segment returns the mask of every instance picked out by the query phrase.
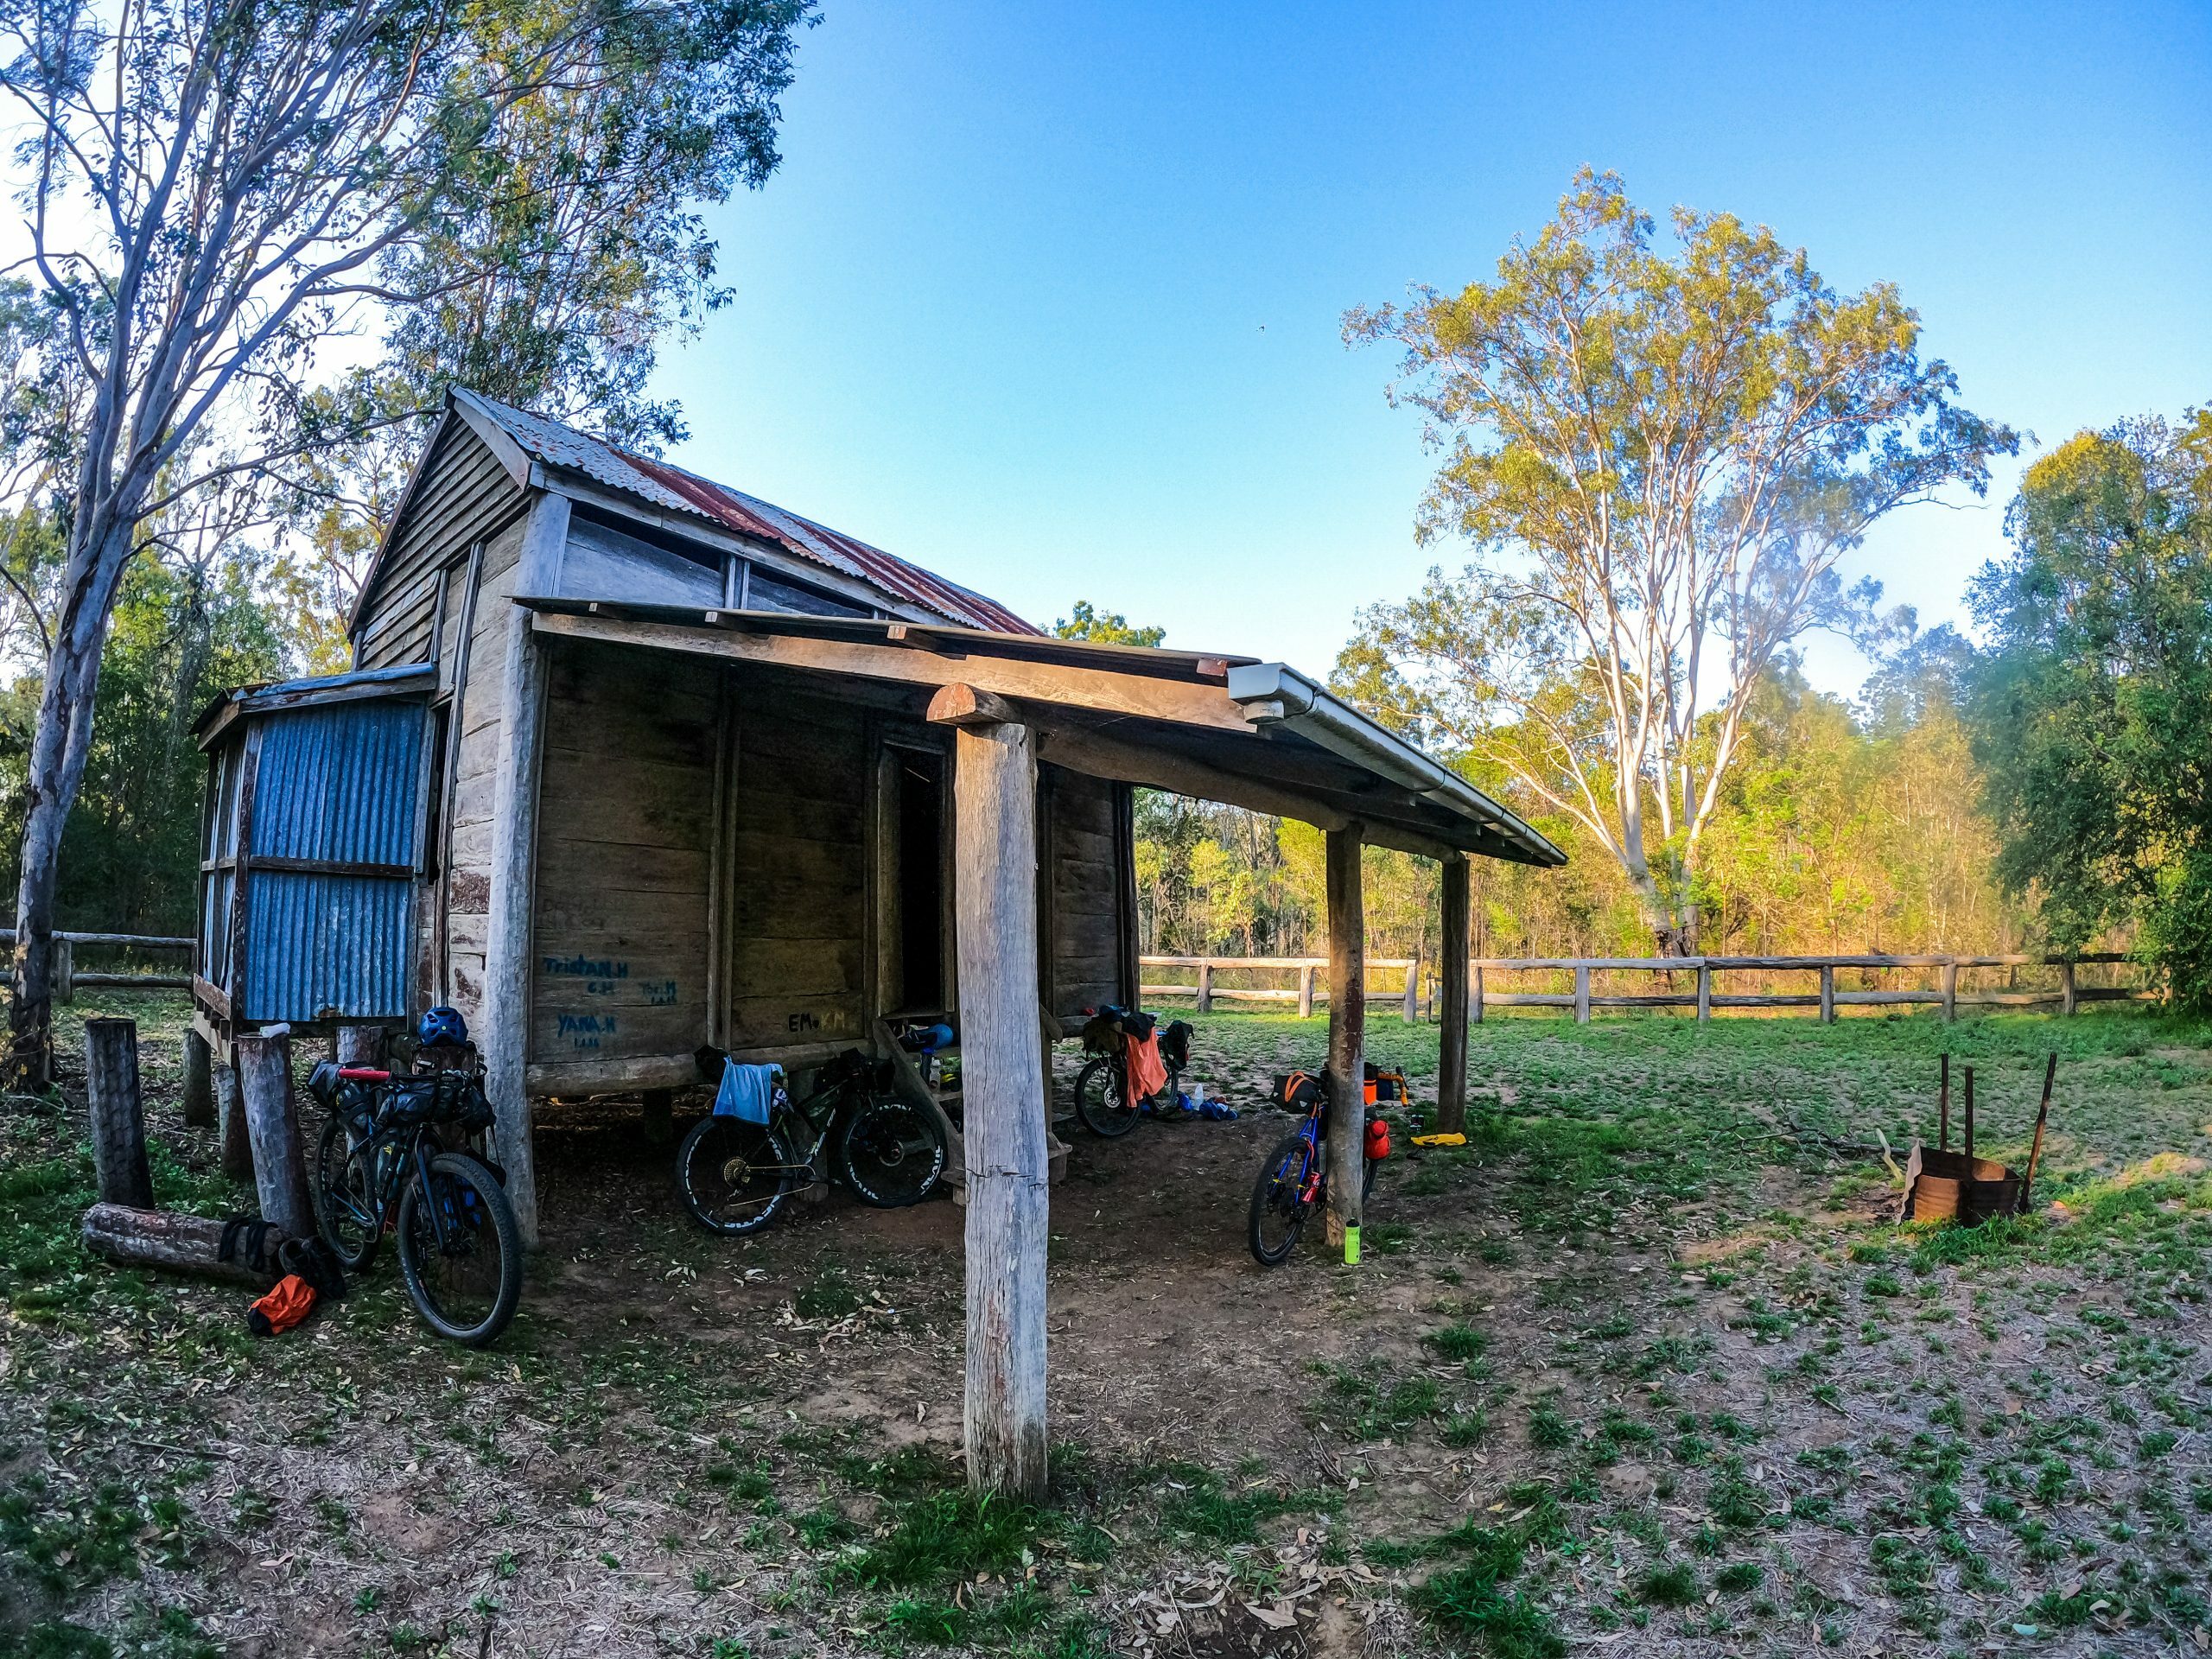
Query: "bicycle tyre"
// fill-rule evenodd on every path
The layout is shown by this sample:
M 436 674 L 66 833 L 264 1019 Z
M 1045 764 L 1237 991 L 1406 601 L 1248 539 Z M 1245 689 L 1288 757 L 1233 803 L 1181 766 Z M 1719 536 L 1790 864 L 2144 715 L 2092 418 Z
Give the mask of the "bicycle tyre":
M 845 1184 L 866 1205 L 888 1209 L 911 1206 L 925 1198 L 943 1177 L 948 1159 L 948 1146 L 934 1115 L 894 1094 L 864 1096 L 858 1105 L 844 1114 L 834 1141 L 836 1163 Z
M 1075 1101 L 1077 1117 L 1091 1133 L 1107 1139 L 1119 1138 L 1133 1129 L 1140 1115 L 1135 1104 L 1123 1101 L 1121 1073 L 1108 1056 L 1098 1056 L 1087 1062 L 1078 1074 L 1075 1087 Z
M 753 1125 L 729 1116 L 709 1116 L 693 1127 L 679 1145 L 675 1166 L 678 1192 L 691 1219 L 706 1230 L 724 1236 L 745 1236 L 768 1225 L 795 1187 L 794 1160 L 777 1125 Z M 707 1182 L 709 1173 L 729 1187 L 742 1187 L 742 1197 L 718 1191 Z M 734 1179 L 730 1173 L 733 1163 L 746 1166 Z
M 502 1186 L 481 1162 L 468 1154 L 448 1152 L 435 1154 L 429 1160 L 431 1182 L 442 1179 L 474 1192 L 481 1220 L 465 1223 L 459 1213 L 469 1208 L 465 1200 L 455 1201 L 448 1224 L 469 1226 L 472 1246 L 489 1239 L 500 1253 L 494 1281 L 480 1272 L 474 1276 L 477 1288 L 491 1287 L 488 1306 L 474 1316 L 456 1317 L 461 1310 L 446 1308 L 432 1287 L 424 1249 L 435 1249 L 435 1229 L 423 1214 L 423 1183 L 419 1178 L 407 1185 L 399 1205 L 397 1243 L 402 1277 L 419 1313 L 435 1332 L 465 1347 L 482 1347 L 495 1340 L 511 1321 L 519 1301 L 523 1275 L 520 1232 Z M 458 1260 L 463 1251 L 446 1253 Z
M 1306 1172 L 1306 1143 L 1302 1135 L 1294 1134 L 1282 1140 L 1268 1154 L 1254 1185 L 1248 1218 L 1248 1242 L 1253 1255 L 1262 1266 L 1274 1267 L 1287 1260 L 1296 1248 L 1308 1215 L 1319 1198 L 1319 1190 L 1313 1203 L 1297 1196 Z
M 318 1233 L 347 1273 L 360 1274 L 372 1263 L 381 1243 L 382 1226 L 375 1197 L 373 1172 L 364 1150 L 354 1145 L 343 1119 L 334 1116 L 327 1120 L 321 1138 L 317 1158 L 317 1177 L 312 1194 Z

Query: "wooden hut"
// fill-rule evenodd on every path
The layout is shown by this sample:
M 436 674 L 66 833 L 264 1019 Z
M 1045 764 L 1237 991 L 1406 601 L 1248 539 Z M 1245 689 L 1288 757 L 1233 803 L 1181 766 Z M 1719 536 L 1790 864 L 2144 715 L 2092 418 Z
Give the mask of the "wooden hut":
M 1445 1001 L 1465 1010 L 1466 855 L 1559 864 L 1554 847 L 1467 782 L 1280 663 L 1050 639 L 995 601 L 768 503 L 465 391 L 451 397 L 391 522 L 351 623 L 354 672 L 232 693 L 201 720 L 210 769 L 196 991 L 200 1031 L 221 1048 L 253 1027 L 398 1020 L 441 1001 L 461 1009 L 486 1059 L 501 1158 L 527 1237 L 538 1231 L 530 1122 L 546 1099 L 664 1089 L 693 1080 L 699 1045 L 799 1066 L 852 1046 L 881 1048 L 899 1016 L 950 1014 L 960 1029 L 970 1271 L 970 1469 L 991 1483 L 1030 1489 L 1041 1479 L 1046 1057 L 1040 1039 L 1091 1006 L 1137 995 L 1131 788 L 1154 786 L 1309 820 L 1330 832 L 1332 1068 L 1359 1075 L 1359 844 L 1367 840 L 1446 861 Z M 1464 1091 L 1465 1016 L 1446 1021 L 1446 1108 Z

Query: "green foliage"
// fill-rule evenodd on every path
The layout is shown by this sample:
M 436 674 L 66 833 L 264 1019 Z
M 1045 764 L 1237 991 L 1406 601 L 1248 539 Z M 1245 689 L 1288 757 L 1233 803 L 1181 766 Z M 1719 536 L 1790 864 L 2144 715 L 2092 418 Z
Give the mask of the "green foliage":
M 1975 678 L 1973 712 L 1991 801 L 2004 836 L 1999 870 L 2015 890 L 2038 892 L 2053 943 L 2082 947 L 2108 929 L 2138 929 L 2139 951 L 2164 971 L 2176 1001 L 2189 1008 L 2212 1008 L 2212 791 L 2205 788 L 2212 728 L 2212 410 L 2200 410 L 2177 429 L 2148 419 L 2076 436 L 2030 468 L 2007 518 L 2012 552 L 1984 569 L 1973 586 L 1974 609 L 1990 638 L 1990 653 Z
M 1076 601 L 1071 617 L 1056 620 L 1052 631 L 1058 638 L 1103 644 L 1151 647 L 1160 647 L 1166 635 L 1165 626 L 1132 626 L 1122 613 L 1096 610 L 1089 600 Z

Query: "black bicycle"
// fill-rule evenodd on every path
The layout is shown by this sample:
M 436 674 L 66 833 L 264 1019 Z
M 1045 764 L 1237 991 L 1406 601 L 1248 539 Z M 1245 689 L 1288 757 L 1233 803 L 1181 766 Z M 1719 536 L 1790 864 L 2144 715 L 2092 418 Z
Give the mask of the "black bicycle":
M 395 1234 L 403 1281 L 421 1317 L 439 1335 L 476 1348 L 493 1341 L 511 1321 L 518 1303 L 523 1275 L 520 1234 L 496 1166 L 476 1154 L 474 1141 L 490 1127 L 493 1116 L 478 1068 L 406 1075 L 372 1068 L 343 1068 L 327 1059 L 314 1067 L 307 1088 L 330 1114 L 320 1140 L 314 1198 L 321 1235 L 349 1273 L 366 1269 L 387 1232 Z
M 948 1145 L 938 1116 L 890 1089 L 890 1067 L 855 1048 L 822 1067 L 813 1092 L 795 1103 L 780 1086 L 772 1091 L 766 1123 L 728 1115 L 708 1116 L 691 1129 L 678 1147 L 676 1170 L 678 1190 L 690 1215 L 704 1229 L 724 1236 L 743 1236 L 766 1226 L 790 1195 L 828 1179 L 847 1186 L 866 1205 L 880 1208 L 905 1207 L 923 1200 L 945 1173 Z
M 1097 1010 L 1084 1027 L 1084 1042 L 1093 1053 L 1078 1072 L 1074 1087 L 1077 1117 L 1093 1133 L 1105 1138 L 1118 1138 L 1135 1128 L 1148 1101 L 1139 1094 L 1129 1078 L 1128 1046 L 1132 1038 L 1141 1041 L 1155 1029 L 1156 1016 L 1109 1005 Z M 1179 1093 L 1179 1077 L 1189 1064 L 1192 1027 L 1179 1020 L 1160 1031 L 1160 1053 L 1166 1073 L 1166 1083 L 1148 1098 L 1151 1102 L 1173 1103 Z

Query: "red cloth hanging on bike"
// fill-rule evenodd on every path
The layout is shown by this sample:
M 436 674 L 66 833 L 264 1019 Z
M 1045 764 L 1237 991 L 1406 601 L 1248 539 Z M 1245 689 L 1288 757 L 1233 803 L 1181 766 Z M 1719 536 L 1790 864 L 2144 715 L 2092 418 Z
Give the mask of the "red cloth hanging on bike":
M 251 1305 L 249 1312 L 249 1328 L 256 1336 L 271 1336 L 283 1333 L 302 1323 L 314 1309 L 317 1294 L 305 1278 L 295 1274 L 284 1275 L 270 1291 Z
M 1157 1030 L 1141 1039 L 1133 1035 L 1126 1038 L 1129 1082 L 1134 1098 L 1130 1105 L 1154 1098 L 1166 1084 L 1168 1072 L 1160 1052 L 1159 1033 Z

